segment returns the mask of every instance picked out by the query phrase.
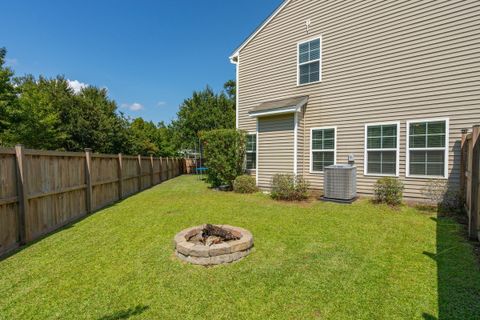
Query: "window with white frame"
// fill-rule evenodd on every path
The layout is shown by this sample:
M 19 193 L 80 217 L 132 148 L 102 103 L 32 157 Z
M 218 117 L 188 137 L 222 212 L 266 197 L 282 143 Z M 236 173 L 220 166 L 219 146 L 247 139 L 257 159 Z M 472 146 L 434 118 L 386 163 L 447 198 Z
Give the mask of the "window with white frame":
M 298 44 L 298 84 L 301 85 L 320 81 L 321 77 L 321 42 L 320 38 Z
M 250 170 L 256 169 L 256 134 L 248 134 L 246 138 L 246 167 L 249 171 Z
M 365 174 L 378 175 L 398 175 L 398 139 L 399 123 L 394 123 L 392 124 L 378 124 L 366 125 L 366 131 Z
M 335 164 L 335 128 L 321 128 L 317 129 L 311 129 L 311 172 L 323 172 L 325 167 Z
M 408 129 L 408 176 L 415 176 L 446 177 L 446 167 L 448 151 L 448 144 L 447 140 L 448 134 L 448 120 L 433 120 L 431 121 L 412 121 L 407 123 Z

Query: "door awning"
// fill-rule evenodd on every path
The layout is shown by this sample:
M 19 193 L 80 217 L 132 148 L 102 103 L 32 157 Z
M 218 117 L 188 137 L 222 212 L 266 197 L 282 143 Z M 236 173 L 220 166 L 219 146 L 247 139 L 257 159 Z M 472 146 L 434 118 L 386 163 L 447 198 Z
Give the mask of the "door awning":
M 300 112 L 302 107 L 308 102 L 309 96 L 298 96 L 300 97 L 295 97 L 284 99 L 264 102 L 253 108 L 254 109 L 248 113 L 252 117 L 257 117 L 288 113 Z

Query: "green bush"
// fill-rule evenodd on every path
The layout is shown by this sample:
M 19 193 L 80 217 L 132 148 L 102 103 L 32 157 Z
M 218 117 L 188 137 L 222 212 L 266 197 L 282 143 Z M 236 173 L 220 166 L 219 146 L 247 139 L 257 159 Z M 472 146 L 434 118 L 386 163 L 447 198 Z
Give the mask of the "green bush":
M 458 186 L 452 185 L 446 180 L 435 179 L 431 179 L 426 185 L 422 191 L 423 194 L 428 201 L 430 205 L 439 207 L 439 212 L 446 213 L 455 213 L 462 214 L 464 210 L 465 200 L 462 192 L 458 188 Z
M 378 179 L 375 185 L 374 190 L 374 195 L 376 203 L 385 203 L 394 206 L 401 204 L 403 195 L 404 186 L 402 182 L 396 178 L 388 177 L 385 177 Z
M 287 201 L 303 200 L 308 197 L 308 182 L 301 176 L 296 176 L 289 174 L 277 174 L 272 178 L 272 183 L 271 198 L 278 200 L 289 200 Z
M 236 177 L 243 175 L 243 167 L 245 156 L 245 145 L 246 137 L 244 132 L 233 129 L 219 129 L 206 132 L 202 132 L 200 136 L 203 142 L 204 156 L 206 160 L 207 174 L 207 180 L 213 187 L 217 187 L 225 185 L 231 188 Z
M 243 176 L 239 176 L 234 180 L 233 187 L 234 192 L 239 193 L 253 193 L 258 191 L 255 178 L 249 175 L 241 175 Z

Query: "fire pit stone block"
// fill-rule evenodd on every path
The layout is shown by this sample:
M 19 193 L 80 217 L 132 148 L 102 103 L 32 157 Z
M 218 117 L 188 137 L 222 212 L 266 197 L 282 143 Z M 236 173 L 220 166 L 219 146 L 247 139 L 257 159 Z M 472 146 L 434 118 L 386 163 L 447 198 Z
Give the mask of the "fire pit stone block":
M 187 241 L 197 234 L 202 231 L 205 225 L 185 229 L 174 237 L 175 250 L 176 256 L 180 259 L 187 262 L 198 265 L 209 266 L 234 262 L 244 257 L 250 253 L 254 243 L 252 234 L 247 230 L 242 228 L 226 225 L 216 225 L 233 234 L 240 239 L 236 240 L 226 241 L 220 243 L 208 245 L 202 244 L 198 242 L 193 242 Z

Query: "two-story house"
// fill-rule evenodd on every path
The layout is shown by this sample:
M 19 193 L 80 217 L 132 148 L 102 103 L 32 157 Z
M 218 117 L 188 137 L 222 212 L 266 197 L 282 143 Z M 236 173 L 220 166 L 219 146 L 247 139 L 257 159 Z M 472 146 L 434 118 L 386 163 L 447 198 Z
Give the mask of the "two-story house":
M 305 176 L 313 189 L 323 189 L 323 167 L 337 163 L 348 163 L 350 158 L 357 167 L 357 186 L 360 194 L 371 194 L 376 180 L 383 176 L 397 177 L 405 183 L 405 197 L 420 200 L 425 197 L 422 192 L 430 179 L 448 179 L 453 189 L 459 184 L 461 130 L 480 123 L 480 10 L 478 1 L 356 1 L 286 0 L 263 24 L 237 48 L 230 58 L 237 68 L 237 128 L 248 131 L 247 167 L 256 177 L 258 186 L 269 189 L 274 173 L 291 173 Z

